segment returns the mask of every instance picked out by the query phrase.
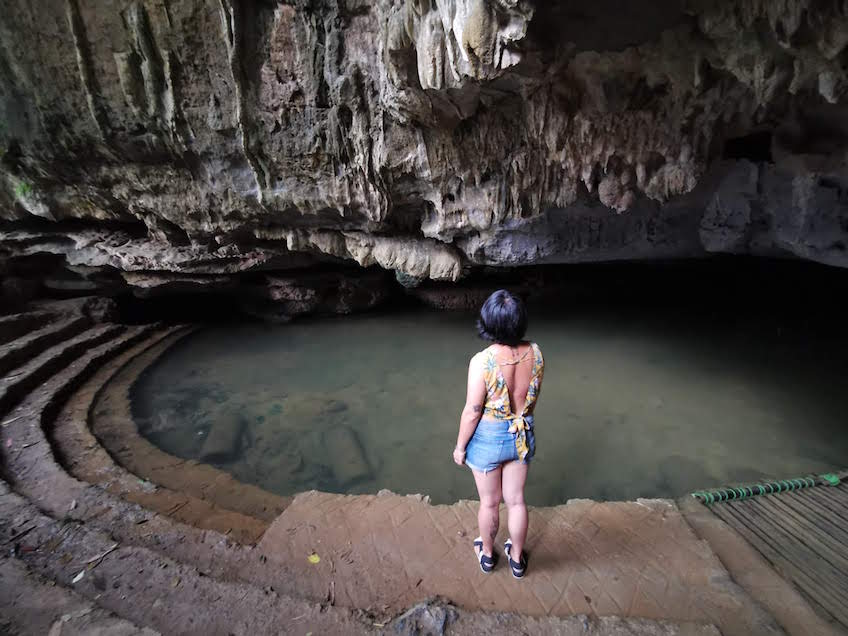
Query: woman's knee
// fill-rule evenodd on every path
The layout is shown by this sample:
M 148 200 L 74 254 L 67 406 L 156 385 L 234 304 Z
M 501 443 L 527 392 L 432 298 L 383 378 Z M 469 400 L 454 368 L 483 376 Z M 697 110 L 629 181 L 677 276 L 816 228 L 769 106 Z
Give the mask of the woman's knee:
M 481 508 L 490 510 L 499 508 L 500 499 L 493 496 L 481 497 L 480 504 Z
M 505 491 L 503 494 L 505 503 L 508 507 L 523 506 L 525 505 L 524 495 L 523 491 L 511 492 Z

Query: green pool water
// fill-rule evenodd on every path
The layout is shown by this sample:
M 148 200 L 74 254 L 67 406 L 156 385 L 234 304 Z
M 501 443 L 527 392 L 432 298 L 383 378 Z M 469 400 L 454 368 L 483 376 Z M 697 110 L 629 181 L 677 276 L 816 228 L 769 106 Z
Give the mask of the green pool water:
M 537 454 L 530 471 L 526 497 L 532 505 L 553 505 L 575 497 L 608 500 L 677 496 L 698 489 L 771 477 L 786 477 L 844 467 L 848 456 L 848 432 L 845 427 L 848 375 L 844 353 L 812 338 L 787 337 L 776 325 L 739 325 L 673 316 L 636 315 L 608 311 L 570 316 L 555 312 L 533 314 L 528 336 L 542 346 L 548 368 L 536 414 Z M 385 488 L 400 493 L 423 493 L 439 504 L 476 496 L 471 473 L 452 464 L 451 455 L 464 398 L 468 359 L 486 345 L 475 337 L 473 314 L 417 311 L 300 321 L 280 326 L 249 324 L 205 328 L 184 340 L 141 376 L 132 391 L 133 413 L 141 432 L 164 450 L 183 458 L 202 458 L 213 430 L 224 447 L 210 461 L 240 479 L 283 495 L 310 489 L 369 494 Z

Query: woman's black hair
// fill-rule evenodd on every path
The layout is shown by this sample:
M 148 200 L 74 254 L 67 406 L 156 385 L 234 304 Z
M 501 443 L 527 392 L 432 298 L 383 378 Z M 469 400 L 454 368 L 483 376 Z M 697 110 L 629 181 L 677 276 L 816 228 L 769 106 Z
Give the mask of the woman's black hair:
M 505 345 L 514 346 L 521 342 L 526 331 L 528 322 L 525 307 L 520 298 L 505 290 L 498 290 L 489 296 L 482 306 L 477 324 L 478 333 L 482 339 Z

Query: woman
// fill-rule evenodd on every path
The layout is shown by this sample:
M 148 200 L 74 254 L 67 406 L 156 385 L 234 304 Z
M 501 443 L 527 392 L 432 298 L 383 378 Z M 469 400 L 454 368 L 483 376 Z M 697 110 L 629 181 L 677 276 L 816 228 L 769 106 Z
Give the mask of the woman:
M 544 361 L 538 345 L 523 340 L 527 325 L 526 311 L 521 300 L 503 289 L 491 294 L 482 306 L 478 323 L 479 336 L 494 343 L 473 357 L 470 361 L 466 404 L 462 413 L 456 447 L 452 456 L 458 465 L 468 465 L 473 473 L 480 499 L 478 518 L 480 535 L 474 542 L 474 548 L 481 570 L 485 573 L 491 572 L 495 566 L 494 543 L 499 524 L 499 505 L 502 497 L 507 506 L 509 537 L 503 546 L 514 578 L 523 578 L 528 563 L 524 551 L 528 519 L 523 493 L 530 460 L 536 452 L 533 425 L 533 411 L 540 392 L 544 369 Z

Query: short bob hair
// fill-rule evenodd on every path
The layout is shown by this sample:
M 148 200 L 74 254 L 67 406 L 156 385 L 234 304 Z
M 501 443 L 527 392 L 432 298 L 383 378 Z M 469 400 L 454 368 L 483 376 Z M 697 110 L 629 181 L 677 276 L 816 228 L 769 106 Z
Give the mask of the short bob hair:
M 519 344 L 523 338 L 527 328 L 527 314 L 524 304 L 520 298 L 505 290 L 498 290 L 489 296 L 482 306 L 477 324 L 478 333 L 482 339 L 500 344 L 515 346 Z

